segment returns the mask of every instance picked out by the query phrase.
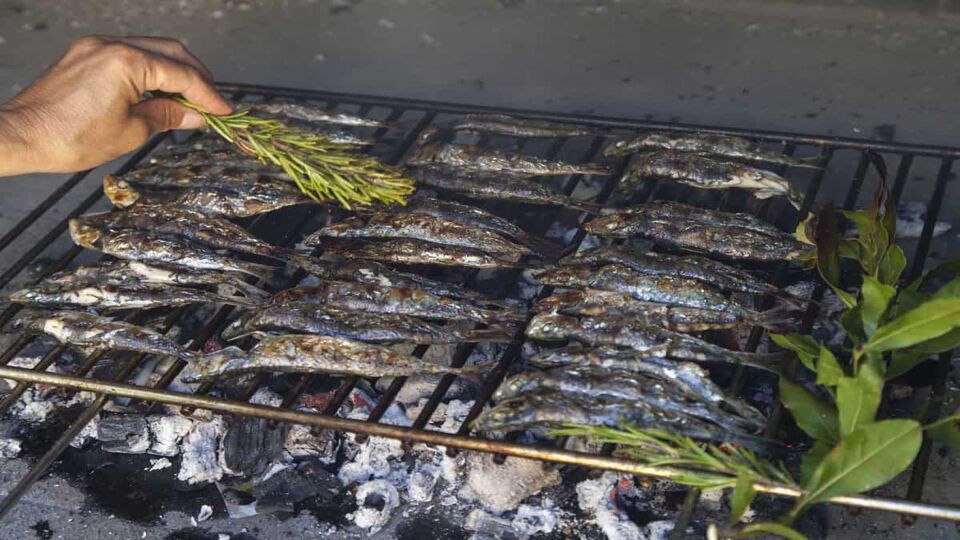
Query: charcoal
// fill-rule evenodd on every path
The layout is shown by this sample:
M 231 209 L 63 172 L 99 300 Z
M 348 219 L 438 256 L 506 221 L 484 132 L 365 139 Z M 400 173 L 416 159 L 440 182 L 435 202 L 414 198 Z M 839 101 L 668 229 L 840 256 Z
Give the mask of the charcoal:
M 510 520 L 492 515 L 479 508 L 472 511 L 468 514 L 464 523 L 464 528 L 476 533 L 475 538 L 493 538 L 511 540 L 516 540 L 520 538 L 513 526 Z
M 146 453 L 151 444 L 150 432 L 146 418 L 141 415 L 115 414 L 113 415 L 104 415 L 100 420 L 98 428 L 98 437 L 101 442 L 101 450 L 114 453 L 139 454 Z
M 293 512 L 295 503 L 317 495 L 317 489 L 311 481 L 305 477 L 293 466 L 286 466 L 252 488 L 251 493 L 257 500 L 257 509 L 258 513 L 282 511 Z
M 244 476 L 251 476 L 263 471 L 269 462 L 279 459 L 282 453 L 288 427 L 284 425 L 271 427 L 268 420 L 248 417 L 233 418 L 220 443 L 221 462 L 226 469 L 237 475 Z

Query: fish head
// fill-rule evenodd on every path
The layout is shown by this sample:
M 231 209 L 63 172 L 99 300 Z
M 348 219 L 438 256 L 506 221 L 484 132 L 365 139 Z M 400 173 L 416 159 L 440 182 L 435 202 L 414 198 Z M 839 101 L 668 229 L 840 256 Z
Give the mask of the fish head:
M 126 208 L 131 206 L 139 200 L 140 194 L 126 181 L 118 178 L 112 175 L 106 175 L 103 180 L 103 189 L 105 194 L 114 205 L 120 208 Z
M 501 402 L 478 417 L 474 425 L 479 431 L 507 431 L 527 426 L 536 421 L 537 407 L 522 396 L 512 399 Z
M 19 315 L 12 323 L 12 328 L 20 330 L 35 332 L 42 332 L 47 316 L 41 313 L 35 312 L 29 312 Z
M 531 319 L 526 331 L 527 337 L 534 339 L 547 340 L 559 340 L 567 338 L 568 330 L 575 322 L 574 318 L 553 312 L 547 312 L 538 314 Z
M 90 249 L 96 249 L 95 245 L 102 236 L 101 230 L 77 218 L 74 218 L 69 221 L 69 230 L 71 238 L 78 245 Z

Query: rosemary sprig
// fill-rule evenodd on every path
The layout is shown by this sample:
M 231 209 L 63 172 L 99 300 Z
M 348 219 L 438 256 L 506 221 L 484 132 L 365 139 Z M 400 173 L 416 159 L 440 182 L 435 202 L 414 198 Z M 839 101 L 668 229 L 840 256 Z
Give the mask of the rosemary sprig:
M 291 128 L 277 120 L 252 116 L 249 110 L 242 110 L 229 115 L 217 116 L 182 98 L 176 98 L 183 104 L 198 112 L 211 129 L 246 153 L 278 166 L 290 177 L 305 194 L 318 201 L 334 200 L 349 210 L 353 204 L 368 205 L 374 202 L 405 204 L 406 196 L 414 191 L 414 183 L 403 176 L 399 168 L 385 165 L 375 158 L 359 154 L 348 145 L 332 142 L 327 137 Z
M 674 467 L 681 469 L 682 473 L 672 478 L 675 483 L 705 489 L 734 487 L 741 476 L 756 482 L 793 487 L 798 485 L 782 463 L 775 465 L 759 458 L 749 450 L 728 444 L 716 445 L 698 443 L 688 437 L 673 434 L 661 429 L 635 427 L 626 425 L 619 427 L 570 425 L 550 431 L 553 436 L 583 436 L 596 443 L 605 444 L 609 443 L 618 445 L 616 454 L 651 466 Z

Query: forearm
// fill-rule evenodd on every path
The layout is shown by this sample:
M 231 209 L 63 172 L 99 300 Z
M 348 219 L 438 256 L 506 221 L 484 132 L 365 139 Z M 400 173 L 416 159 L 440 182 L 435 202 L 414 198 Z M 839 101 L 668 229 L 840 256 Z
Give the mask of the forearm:
M 18 175 L 38 171 L 38 165 L 34 157 L 33 146 L 25 135 L 25 131 L 15 112 L 0 107 L 0 177 Z

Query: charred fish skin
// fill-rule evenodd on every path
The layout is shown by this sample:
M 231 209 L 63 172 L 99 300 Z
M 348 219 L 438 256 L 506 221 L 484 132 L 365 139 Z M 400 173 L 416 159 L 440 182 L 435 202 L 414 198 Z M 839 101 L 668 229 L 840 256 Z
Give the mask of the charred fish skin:
M 251 300 L 239 297 L 233 297 L 187 288 L 167 286 L 101 284 L 94 281 L 77 281 L 69 283 L 52 283 L 46 282 L 14 292 L 9 298 L 13 302 L 28 305 L 63 308 L 67 307 L 106 310 L 133 309 L 150 309 L 160 307 L 174 307 L 199 303 L 205 303 L 239 305 L 252 305 Z
M 779 355 L 750 353 L 729 350 L 695 337 L 652 326 L 644 326 L 629 317 L 589 317 L 577 318 L 550 312 L 536 314 L 526 329 L 527 337 L 535 340 L 554 341 L 572 339 L 594 346 L 606 346 L 630 348 L 647 355 L 702 362 L 721 362 L 747 366 L 774 373 L 780 373 Z
M 695 255 L 679 256 L 668 254 L 639 251 L 628 246 L 603 246 L 572 254 L 560 261 L 562 265 L 587 264 L 598 266 L 614 263 L 626 266 L 638 272 L 654 275 L 674 275 L 698 280 L 713 285 L 722 290 L 758 294 L 778 294 L 779 289 L 759 279 L 748 272 L 721 262 Z
M 59 311 L 48 314 L 32 313 L 23 315 L 15 321 L 14 327 L 30 332 L 48 335 L 66 345 L 152 354 L 178 357 L 186 359 L 192 358 L 191 353 L 185 352 L 175 343 L 158 332 L 143 327 L 85 312 Z
M 451 220 L 416 214 L 376 213 L 365 220 L 354 217 L 323 228 L 303 241 L 308 245 L 321 245 L 321 237 L 346 238 L 367 238 L 380 239 L 405 238 L 452 246 L 472 249 L 486 253 L 500 254 L 517 258 L 532 254 L 530 249 L 506 239 L 496 233 L 482 229 L 466 226 Z
M 796 158 L 766 149 L 755 143 L 740 137 L 699 133 L 648 132 L 632 138 L 617 141 L 604 150 L 604 156 L 624 156 L 644 150 L 670 150 L 678 152 L 721 157 L 799 167 L 819 168 L 815 162 Z
M 228 250 L 281 259 L 288 257 L 292 252 L 268 243 L 254 236 L 241 227 L 223 218 L 211 216 L 190 210 L 168 206 L 146 206 L 132 208 L 125 211 L 114 211 L 84 215 L 74 219 L 82 226 L 95 227 L 117 231 L 122 230 L 146 231 L 157 234 L 179 236 L 212 248 Z
M 472 321 L 486 324 L 504 321 L 516 321 L 524 319 L 524 314 L 518 311 L 498 310 L 478 307 L 470 303 L 435 295 L 418 288 L 388 287 L 360 283 L 338 282 L 328 282 L 317 286 L 304 286 L 291 288 L 277 293 L 267 302 L 274 305 L 292 302 L 303 302 L 346 310 L 386 313 L 415 316 L 430 319 Z
M 546 121 L 520 118 L 498 114 L 469 114 L 461 117 L 450 126 L 452 131 L 466 131 L 499 134 L 516 137 L 545 138 L 573 137 L 593 134 L 594 130 L 579 125 Z
M 546 240 L 530 234 L 512 222 L 508 220 L 477 207 L 456 202 L 424 197 L 412 197 L 403 208 L 393 208 L 394 211 L 407 213 L 424 215 L 456 222 L 464 226 L 476 228 L 491 232 L 521 244 L 534 251 L 551 257 L 560 250 L 560 246 L 555 245 Z
M 77 245 L 123 259 L 155 264 L 180 266 L 200 270 L 216 270 L 242 273 L 265 279 L 275 272 L 274 267 L 238 260 L 181 237 L 161 235 L 142 231 L 129 230 L 117 231 L 106 231 L 85 225 L 73 218 L 69 223 L 70 236 Z
M 661 151 L 641 155 L 633 161 L 621 180 L 621 188 L 636 188 L 645 178 L 659 178 L 672 180 L 682 184 L 701 189 L 717 189 L 740 188 L 752 190 L 755 197 L 762 199 L 778 195 L 786 197 L 798 209 L 802 201 L 802 196 L 788 180 L 772 172 L 734 162 L 716 160 L 702 156 L 665 151 Z
M 299 334 L 332 336 L 373 343 L 450 344 L 465 342 L 494 341 L 510 341 L 509 331 L 496 328 L 480 330 L 462 330 L 452 326 L 442 326 L 406 315 L 346 311 L 307 303 L 291 302 L 278 305 L 269 305 L 247 311 L 223 331 L 222 338 L 232 340 L 249 335 L 265 336 L 272 335 Z
M 624 265 L 613 263 L 595 269 L 588 265 L 578 265 L 560 266 L 536 275 L 535 279 L 541 284 L 564 288 L 593 289 L 625 293 L 639 301 L 722 311 L 727 311 L 741 318 L 749 317 L 750 313 L 744 308 L 726 298 L 715 288 L 701 281 L 674 275 L 653 275 L 637 272 Z
M 585 201 L 580 201 L 556 192 L 548 187 L 525 179 L 503 174 L 485 174 L 463 173 L 437 167 L 418 167 L 410 170 L 410 174 L 417 182 L 435 189 L 475 199 L 504 201 L 528 204 L 565 207 L 594 214 L 600 211 L 599 205 Z
M 408 239 L 396 239 L 379 242 L 367 242 L 359 244 L 334 244 L 326 246 L 327 252 L 347 259 L 371 260 L 401 264 L 450 266 L 456 266 L 483 269 L 521 268 L 525 266 L 519 262 L 518 257 L 510 257 L 499 254 L 489 254 L 466 248 L 461 248 Z
M 609 347 L 586 348 L 578 346 L 570 346 L 542 351 L 528 359 L 531 365 L 546 369 L 568 367 L 635 372 L 658 379 L 673 385 L 693 399 L 702 400 L 712 403 L 761 425 L 765 423 L 766 419 L 763 414 L 736 396 L 730 396 L 713 382 L 704 368 L 691 362 L 679 362 L 664 358 L 643 355 L 632 349 Z
M 612 173 L 609 167 L 599 164 L 585 164 L 581 165 L 547 160 L 531 156 L 505 154 L 500 152 L 483 150 L 477 147 L 438 142 L 433 142 L 420 147 L 407 161 L 407 165 L 425 166 L 436 165 L 469 171 L 492 173 L 503 173 L 532 176 L 566 175 L 571 174 L 598 175 L 608 175 Z
M 104 178 L 104 191 L 110 201 L 118 208 L 128 208 L 135 205 L 144 206 L 152 206 L 163 205 L 191 210 L 214 216 L 235 217 L 249 217 L 291 206 L 303 204 L 312 204 L 316 202 L 302 194 L 295 186 L 280 180 L 260 179 L 241 189 L 211 186 L 199 186 L 168 189 L 135 184 L 107 174 Z
M 763 424 L 729 414 L 714 403 L 702 400 L 694 400 L 672 385 L 628 371 L 621 371 L 562 368 L 543 372 L 523 372 L 506 379 L 498 388 L 493 397 L 495 401 L 517 398 L 529 393 L 556 392 L 588 399 L 592 398 L 612 401 L 643 402 L 658 409 L 671 413 L 691 416 L 727 429 L 748 432 L 762 428 Z
M 333 261 L 311 257 L 307 258 L 300 257 L 296 261 L 306 272 L 325 280 L 355 282 L 394 288 L 418 288 L 435 295 L 453 299 L 468 301 L 473 304 L 484 307 L 514 307 L 512 301 L 490 297 L 455 284 L 437 281 L 415 274 L 396 271 L 382 264 L 372 261 Z
M 252 114 L 261 114 L 286 117 L 312 123 L 323 123 L 348 126 L 382 128 L 390 126 L 386 123 L 372 119 L 334 111 L 330 109 L 313 105 L 285 102 L 254 104 L 250 109 Z
M 727 329 L 757 325 L 760 321 L 745 313 L 740 315 L 727 311 L 641 302 L 624 293 L 618 292 L 594 290 L 570 290 L 556 293 L 537 302 L 532 309 L 537 312 L 545 312 L 552 311 L 567 315 L 599 317 L 608 316 L 631 316 L 639 323 L 648 326 L 656 326 L 679 332 L 697 332 Z
M 746 214 L 735 214 L 696 208 L 671 202 L 666 208 L 659 208 L 657 202 L 604 214 L 584 225 L 586 231 L 601 237 L 628 238 L 636 237 L 649 239 L 658 244 L 676 249 L 705 253 L 735 260 L 751 260 L 761 262 L 771 262 L 795 259 L 809 248 L 786 233 L 767 224 L 761 224 L 756 218 L 748 219 Z
M 195 382 L 228 378 L 259 371 L 286 373 L 321 373 L 335 375 L 369 377 L 404 376 L 423 374 L 450 374 L 472 377 L 478 368 L 453 368 L 421 360 L 384 347 L 338 337 L 298 335 L 267 336 L 246 354 L 233 347 L 195 359 L 183 375 L 184 382 Z

